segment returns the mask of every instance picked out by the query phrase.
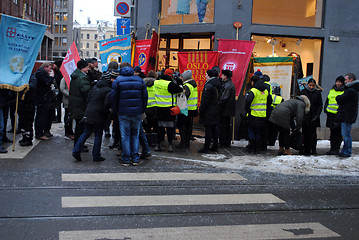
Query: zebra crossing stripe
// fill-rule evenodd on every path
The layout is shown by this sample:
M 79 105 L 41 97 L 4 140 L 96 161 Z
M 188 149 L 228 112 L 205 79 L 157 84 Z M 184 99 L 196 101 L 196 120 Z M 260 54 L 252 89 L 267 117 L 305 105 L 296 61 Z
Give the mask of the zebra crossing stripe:
M 160 172 L 162 173 L 154 172 L 151 173 L 98 173 L 76 174 L 62 174 L 62 181 L 71 181 L 78 182 L 87 181 L 91 182 L 98 181 L 172 181 L 208 180 L 216 180 L 220 181 L 235 180 L 242 181 L 247 180 L 238 174 L 232 173 L 193 173 L 171 172 Z
M 261 193 L 263 194 L 214 194 L 192 195 L 179 195 L 137 196 L 91 196 L 69 197 L 62 197 L 62 208 L 99 207 L 118 207 L 153 206 L 171 206 L 204 205 L 218 205 L 241 204 L 263 204 L 284 203 L 286 202 L 271 194 Z
M 267 224 L 247 225 L 208 226 L 184 227 L 152 228 L 122 229 L 114 230 L 100 230 L 78 231 L 63 231 L 59 232 L 59 240 L 78 240 L 117 239 L 139 239 L 144 240 L 148 239 L 165 240 L 169 239 L 174 240 L 192 239 L 201 240 L 234 239 L 248 240 L 279 239 L 306 239 L 325 238 L 340 237 L 340 235 L 332 231 L 321 224 L 316 222 L 310 222 L 308 223 Z

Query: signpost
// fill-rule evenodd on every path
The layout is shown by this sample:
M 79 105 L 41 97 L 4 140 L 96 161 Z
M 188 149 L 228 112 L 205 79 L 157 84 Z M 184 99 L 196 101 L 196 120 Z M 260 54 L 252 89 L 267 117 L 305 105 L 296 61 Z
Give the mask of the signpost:
M 121 36 L 122 35 L 130 34 L 131 30 L 130 27 L 131 23 L 130 19 L 126 19 L 118 18 L 117 21 L 117 35 Z
M 239 28 L 243 27 L 242 26 L 242 23 L 238 21 L 237 21 L 233 23 L 233 26 L 237 29 L 236 36 L 236 40 L 240 40 L 238 38 L 238 32 Z
M 119 16 L 127 18 L 131 16 L 131 0 L 115 0 L 114 8 L 115 6 L 114 12 L 114 16 Z

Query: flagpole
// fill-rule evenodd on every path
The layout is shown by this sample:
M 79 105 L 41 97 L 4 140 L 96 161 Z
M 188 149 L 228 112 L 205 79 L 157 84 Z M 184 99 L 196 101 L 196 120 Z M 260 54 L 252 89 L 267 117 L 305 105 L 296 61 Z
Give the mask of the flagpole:
M 160 41 L 160 36 L 161 20 L 161 13 L 158 14 L 159 23 L 158 38 L 157 43 L 156 56 L 156 60 L 155 69 L 157 72 L 158 68 L 158 60 L 159 56 L 158 56 Z
M 17 120 L 18 105 L 19 97 L 19 92 L 17 91 L 16 103 L 15 116 L 15 121 L 13 129 L 13 151 L 15 151 L 15 146 L 16 136 Z

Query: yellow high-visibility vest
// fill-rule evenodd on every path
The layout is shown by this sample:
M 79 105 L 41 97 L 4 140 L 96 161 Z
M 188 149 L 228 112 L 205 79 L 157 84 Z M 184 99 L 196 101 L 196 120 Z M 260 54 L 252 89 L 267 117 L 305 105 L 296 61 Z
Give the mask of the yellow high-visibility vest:
M 188 87 L 190 91 L 190 95 L 187 101 L 188 109 L 189 110 L 197 110 L 198 102 L 198 92 L 197 87 L 193 87 L 190 83 L 186 83 L 183 85 Z
M 167 107 L 176 106 L 176 102 L 174 98 L 171 93 L 168 92 L 168 86 L 170 82 L 170 81 L 159 79 L 161 80 L 158 80 L 154 81 L 154 88 L 156 104 L 157 107 Z
M 336 97 L 343 94 L 345 92 L 343 91 L 337 91 L 333 89 L 331 89 L 328 95 L 328 105 L 326 109 L 329 113 L 337 114 L 339 106 L 336 100 Z
M 282 102 L 283 98 L 283 97 L 273 94 L 272 97 L 272 107 L 274 108 Z
M 147 86 L 148 97 L 147 108 L 155 107 L 156 105 L 155 93 L 155 89 L 153 85 L 152 86 L 148 87 L 150 86 Z
M 254 98 L 252 102 L 250 107 L 251 111 L 251 115 L 255 117 L 260 117 L 265 118 L 266 116 L 267 104 L 268 90 L 266 89 L 262 92 L 259 90 L 255 88 L 253 88 L 249 91 L 252 91 L 254 94 Z

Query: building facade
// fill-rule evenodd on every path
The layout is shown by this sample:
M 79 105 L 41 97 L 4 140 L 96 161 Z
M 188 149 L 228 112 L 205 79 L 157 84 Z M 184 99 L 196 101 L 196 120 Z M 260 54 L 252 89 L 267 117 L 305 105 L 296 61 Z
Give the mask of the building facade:
M 243 25 L 238 31 L 238 40 L 252 40 L 256 42 L 253 53 L 255 57 L 280 56 L 288 56 L 291 52 L 301 55 L 304 77 L 312 75 L 324 89 L 322 95 L 324 102 L 337 76 L 352 72 L 358 76 L 359 72 L 358 63 L 359 55 L 354 53 L 359 52 L 359 47 L 357 43 L 359 39 L 359 2 L 350 0 L 333 1 L 327 0 L 303 0 L 299 1 L 277 0 L 244 0 L 240 1 L 224 0 L 196 1 L 164 0 L 136 0 L 135 5 L 135 26 L 137 30 L 137 39 L 144 39 L 147 31 L 145 27 L 149 22 L 158 32 L 160 24 L 161 45 L 160 43 L 159 61 L 162 66 L 176 68 L 177 64 L 176 52 L 180 51 L 203 50 L 217 50 L 218 44 L 218 39 L 236 39 L 237 30 L 232 24 L 238 20 Z M 321 114 L 322 126 L 325 126 L 325 114 Z M 200 1 L 206 6 L 198 6 Z M 359 126 L 357 121 L 355 128 Z M 161 13 L 160 21 L 158 17 Z
M 38 56 L 37 55 L 37 60 L 52 60 L 53 52 L 53 43 L 54 39 L 53 30 L 53 14 L 54 0 L 2 0 L 0 3 L 0 13 L 40 23 L 48 26 L 45 33 Z
M 73 0 L 55 0 L 54 7 L 54 43 L 53 54 L 54 58 L 62 58 L 66 56 L 66 54 L 72 43 L 73 35 Z
M 80 57 L 83 58 L 100 58 L 99 49 L 99 42 L 100 40 L 112 38 L 116 36 L 115 29 L 114 25 L 106 21 L 97 21 L 97 24 L 93 24 L 79 25 L 73 26 L 78 30 L 79 30 L 78 34 L 80 37 L 80 41 L 78 42 L 79 46 L 78 48 Z M 102 33 L 98 31 L 99 25 L 99 24 L 103 24 L 104 28 L 103 28 L 105 31 L 103 37 L 101 35 Z

